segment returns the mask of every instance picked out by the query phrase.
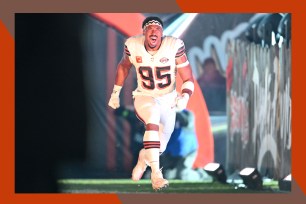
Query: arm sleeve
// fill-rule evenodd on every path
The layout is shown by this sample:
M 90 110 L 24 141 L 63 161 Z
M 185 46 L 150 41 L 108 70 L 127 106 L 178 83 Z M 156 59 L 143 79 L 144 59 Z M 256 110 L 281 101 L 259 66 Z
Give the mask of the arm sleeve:
M 177 39 L 176 47 L 178 48 L 178 49 L 176 53 L 176 57 L 175 55 L 176 58 L 180 57 L 185 54 L 185 46 L 183 41 L 179 39 Z

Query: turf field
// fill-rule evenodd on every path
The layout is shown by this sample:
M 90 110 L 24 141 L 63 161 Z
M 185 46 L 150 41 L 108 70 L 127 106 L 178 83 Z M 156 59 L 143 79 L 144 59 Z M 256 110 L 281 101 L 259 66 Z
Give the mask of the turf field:
M 189 182 L 178 180 L 169 180 L 170 186 L 162 191 L 154 191 L 151 186 L 150 180 L 146 179 L 140 180 L 142 181 L 135 182 L 130 179 L 62 179 L 58 181 L 62 193 L 124 193 L 281 193 L 278 186 L 278 182 L 274 181 L 264 182 L 263 185 L 264 186 L 262 190 L 253 190 L 242 188 L 237 188 L 237 184 L 224 184 L 217 182 Z

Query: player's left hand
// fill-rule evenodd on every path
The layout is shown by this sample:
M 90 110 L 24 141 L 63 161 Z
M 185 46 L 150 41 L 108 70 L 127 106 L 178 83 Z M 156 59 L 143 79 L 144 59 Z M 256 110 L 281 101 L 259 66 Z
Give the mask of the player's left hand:
M 189 99 L 189 94 L 185 93 L 181 94 L 183 95 L 177 97 L 176 100 L 176 106 L 175 106 L 178 111 L 182 111 L 182 110 L 186 109 Z

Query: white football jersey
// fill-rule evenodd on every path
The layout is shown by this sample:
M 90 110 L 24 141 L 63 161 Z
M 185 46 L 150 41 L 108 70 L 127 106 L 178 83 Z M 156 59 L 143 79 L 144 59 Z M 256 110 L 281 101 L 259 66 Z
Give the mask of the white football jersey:
M 160 96 L 171 92 L 176 89 L 176 77 L 177 71 L 175 59 L 185 54 L 185 47 L 183 41 L 177 38 L 168 36 L 164 36 L 161 45 L 159 49 L 156 53 L 151 55 L 145 48 L 144 43 L 145 37 L 141 35 L 129 37 L 125 43 L 125 52 L 134 66 L 136 70 L 138 87 L 133 93 L 135 96 L 135 93 L 141 95 Z

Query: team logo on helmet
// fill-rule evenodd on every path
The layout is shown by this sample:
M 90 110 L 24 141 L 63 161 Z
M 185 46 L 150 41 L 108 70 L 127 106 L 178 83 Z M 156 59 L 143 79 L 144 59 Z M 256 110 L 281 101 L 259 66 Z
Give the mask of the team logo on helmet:
M 164 64 L 168 62 L 170 60 L 168 58 L 164 57 L 160 59 L 160 62 Z

